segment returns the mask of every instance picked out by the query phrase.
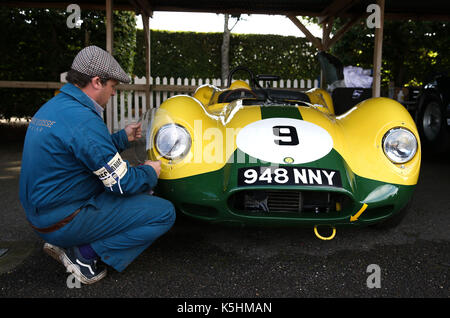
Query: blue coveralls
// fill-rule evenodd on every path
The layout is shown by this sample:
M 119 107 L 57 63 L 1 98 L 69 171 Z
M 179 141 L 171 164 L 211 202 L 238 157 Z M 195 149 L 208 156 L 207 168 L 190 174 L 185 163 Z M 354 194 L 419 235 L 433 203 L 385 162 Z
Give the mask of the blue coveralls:
M 65 248 L 89 243 L 104 262 L 119 271 L 124 270 L 133 260 L 159 237 L 170 229 L 175 220 L 174 207 L 169 201 L 146 194 L 157 184 L 157 175 L 152 167 L 145 165 L 132 167 L 120 157 L 120 152 L 129 147 L 128 139 L 124 129 L 111 135 L 98 112 L 92 99 L 71 83 L 61 87 L 61 92 L 41 107 L 30 122 L 24 144 L 20 182 L 20 199 L 30 223 L 39 228 L 44 228 L 54 225 L 81 207 L 81 211 L 68 224 L 53 232 L 44 234 L 37 232 L 46 242 Z

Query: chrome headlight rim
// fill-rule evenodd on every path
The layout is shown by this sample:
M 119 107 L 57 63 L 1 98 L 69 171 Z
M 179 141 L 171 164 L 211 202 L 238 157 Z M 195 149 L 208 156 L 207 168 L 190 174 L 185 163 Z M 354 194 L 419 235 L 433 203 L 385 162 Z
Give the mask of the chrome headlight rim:
M 404 164 L 410 161 L 414 158 L 417 153 L 418 147 L 418 141 L 416 136 L 413 132 L 408 129 L 404 127 L 396 127 L 389 129 L 384 135 L 382 141 L 382 145 L 383 151 L 385 155 L 392 163 L 397 164 Z M 403 159 L 395 158 L 386 148 L 387 141 L 388 141 L 391 136 L 399 131 L 404 132 L 405 132 L 411 136 L 414 140 L 414 148 L 410 155 L 409 155 Z
M 173 123 L 167 123 L 169 124 L 162 125 L 157 131 L 154 138 L 154 143 L 156 150 L 162 157 L 172 161 L 173 160 L 181 159 L 185 157 L 189 152 L 191 148 L 192 142 L 191 136 L 186 128 L 179 124 Z M 162 151 L 161 147 L 160 147 L 158 142 L 165 130 L 173 128 L 174 127 L 179 132 L 181 132 L 184 137 L 185 147 L 184 151 L 175 155 L 170 154 L 181 139 L 179 139 L 175 142 L 170 150 L 166 151 Z

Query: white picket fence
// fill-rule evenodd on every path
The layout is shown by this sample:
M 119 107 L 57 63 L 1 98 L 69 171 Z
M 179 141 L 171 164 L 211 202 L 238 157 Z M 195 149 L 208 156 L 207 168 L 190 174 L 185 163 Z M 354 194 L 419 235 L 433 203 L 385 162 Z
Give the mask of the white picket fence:
M 123 129 L 126 125 L 132 122 L 137 122 L 149 107 L 152 108 L 159 107 L 161 103 L 172 96 L 180 94 L 187 94 L 192 95 L 196 88 L 201 85 L 210 84 L 219 87 L 221 86 L 221 79 L 201 79 L 175 78 L 157 77 L 151 78 L 150 83 L 153 87 L 150 98 L 150 106 L 146 105 L 146 100 L 145 91 L 139 90 L 118 90 L 110 102 L 112 109 L 112 121 L 108 121 L 112 127 L 107 127 L 113 132 Z M 287 80 L 281 80 L 271 83 L 271 87 L 276 88 L 284 88 L 302 91 L 320 86 L 318 80 L 311 80 L 297 79 L 291 80 Z M 134 78 L 134 84 L 146 84 L 145 77 L 139 78 Z
M 150 94 L 150 105 L 146 105 L 146 100 L 145 91 L 141 90 L 117 90 L 115 95 L 110 101 L 112 109 L 112 127 L 109 129 L 114 132 L 124 128 L 128 124 L 132 122 L 137 122 L 146 111 L 147 109 L 152 108 L 159 107 L 161 103 L 170 97 L 175 95 L 184 94 L 192 95 L 196 87 L 207 83 L 214 85 L 218 84 L 216 80 L 212 82 L 207 80 L 183 79 L 179 78 L 175 80 L 174 78 L 158 77 L 150 79 L 150 85 L 155 85 Z M 138 85 L 141 84 L 146 84 L 146 77 L 141 78 L 135 77 L 133 82 Z
M 113 132 L 123 129 L 127 124 L 138 121 L 147 109 L 157 107 L 168 98 L 175 95 L 182 94 L 192 95 L 196 88 L 201 85 L 208 84 L 221 87 L 221 79 L 189 79 L 158 77 L 150 79 L 151 90 L 149 104 L 147 106 L 145 92 L 142 87 L 142 84 L 146 84 L 146 77 L 135 77 L 132 85 L 120 85 L 127 89 L 118 89 L 108 104 L 107 110 L 106 114 L 112 114 L 112 118 L 107 118 L 108 129 Z M 283 88 L 303 91 L 319 86 L 318 80 L 302 79 L 297 79 L 289 80 L 281 80 L 270 83 L 270 86 L 274 88 Z M 62 82 L 66 82 L 66 73 L 62 73 L 60 77 Z M 135 83 L 137 89 L 132 89 Z M 261 81 L 260 85 L 265 85 Z

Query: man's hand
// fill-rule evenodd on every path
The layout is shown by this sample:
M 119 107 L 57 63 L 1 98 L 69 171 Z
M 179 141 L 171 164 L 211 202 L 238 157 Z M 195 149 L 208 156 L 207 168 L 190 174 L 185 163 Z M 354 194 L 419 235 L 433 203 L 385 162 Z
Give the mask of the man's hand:
M 124 128 L 124 129 L 128 138 L 128 140 L 129 142 L 134 141 L 142 137 L 142 131 L 141 124 L 143 123 L 133 123 L 128 125 Z
M 155 171 L 157 175 L 157 177 L 159 177 L 161 169 L 161 161 L 156 161 L 146 160 L 144 163 L 144 165 L 148 165 L 152 167 Z

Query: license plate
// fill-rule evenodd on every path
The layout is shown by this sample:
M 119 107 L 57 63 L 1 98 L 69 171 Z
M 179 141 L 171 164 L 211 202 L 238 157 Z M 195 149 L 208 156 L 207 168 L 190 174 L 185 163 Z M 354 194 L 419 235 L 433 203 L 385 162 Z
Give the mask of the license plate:
M 256 167 L 238 168 L 238 185 L 241 186 L 266 185 L 290 185 L 313 186 L 321 186 L 342 187 L 342 183 L 339 171 L 335 170 L 303 167 L 286 167 Z

